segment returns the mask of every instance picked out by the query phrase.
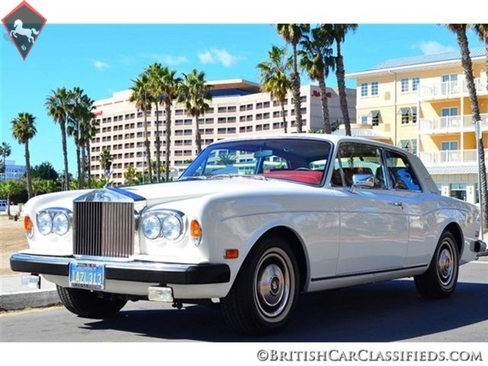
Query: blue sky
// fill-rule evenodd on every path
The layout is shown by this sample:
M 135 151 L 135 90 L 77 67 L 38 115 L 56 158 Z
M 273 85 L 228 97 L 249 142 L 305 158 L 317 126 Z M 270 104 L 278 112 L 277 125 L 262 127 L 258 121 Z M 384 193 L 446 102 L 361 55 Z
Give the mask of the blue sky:
M 62 167 L 62 154 L 59 128 L 45 112 L 44 101 L 51 91 L 62 86 L 69 88 L 79 86 L 94 100 L 111 97 L 112 93 L 130 87 L 131 81 L 148 65 L 156 61 L 169 66 L 179 73 L 189 72 L 194 68 L 204 71 L 208 80 L 243 78 L 252 81 L 258 82 L 257 64 L 265 60 L 272 45 L 284 45 L 284 41 L 278 36 L 272 22 L 223 24 L 219 22 L 205 24 L 188 22 L 157 24 L 125 24 L 114 22 L 106 24 L 80 23 L 51 23 L 49 19 L 56 20 L 59 15 L 51 14 L 52 8 L 44 9 L 41 1 L 28 2 L 48 20 L 25 61 L 21 57 L 2 23 L 1 56 L 1 111 L 0 142 L 9 142 L 12 147 L 12 154 L 8 159 L 20 164 L 25 163 L 23 146 L 19 145 L 11 136 L 11 120 L 20 112 L 29 112 L 36 117 L 37 134 L 30 143 L 32 166 L 48 161 L 61 173 Z M 374 24 L 366 22 L 359 23 L 357 31 L 349 35 L 343 47 L 346 72 L 351 73 L 365 70 L 388 59 L 457 50 L 456 37 L 443 26 L 435 24 Z M 71 173 L 75 171 L 73 140 L 69 140 L 69 165 Z M 21 1 L 8 2 L 9 7 L 1 4 L 2 18 L 17 6 Z M 474 36 L 470 34 L 470 46 L 474 48 L 483 46 Z M 329 86 L 336 86 L 335 76 L 331 75 L 327 81 Z M 348 87 L 355 87 L 354 81 L 348 81 Z

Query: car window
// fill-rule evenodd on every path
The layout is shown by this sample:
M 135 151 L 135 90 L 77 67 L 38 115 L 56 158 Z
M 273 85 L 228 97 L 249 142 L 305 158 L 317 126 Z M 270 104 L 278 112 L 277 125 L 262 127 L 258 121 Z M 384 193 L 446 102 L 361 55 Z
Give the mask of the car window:
M 183 173 L 180 179 L 212 178 L 233 175 L 258 175 L 273 179 L 281 179 L 313 184 L 320 184 L 326 169 L 331 149 L 331 142 L 324 141 L 301 139 L 271 139 L 260 139 L 224 142 L 207 147 Z
M 416 191 L 421 191 L 421 187 L 417 178 L 411 166 L 408 161 L 407 157 L 396 152 L 395 152 L 386 149 L 385 153 L 388 175 L 393 189 Z
M 373 145 L 362 143 L 354 143 L 348 142 L 339 144 L 338 153 L 334 162 L 334 167 L 331 178 L 331 185 L 338 187 L 351 187 L 354 175 L 362 175 L 366 180 L 369 175 L 373 185 L 369 188 L 384 188 L 384 180 L 375 179 L 382 170 L 381 149 Z

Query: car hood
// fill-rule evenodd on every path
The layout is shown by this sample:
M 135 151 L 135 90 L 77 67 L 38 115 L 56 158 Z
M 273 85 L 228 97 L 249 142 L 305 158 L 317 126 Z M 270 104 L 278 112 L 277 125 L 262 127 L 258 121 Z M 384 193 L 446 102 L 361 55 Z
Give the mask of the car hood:
M 251 177 L 236 176 L 216 179 L 178 181 L 163 183 L 157 183 L 133 186 L 65 191 L 40 195 L 33 198 L 27 202 L 24 208 L 25 213 L 48 207 L 71 207 L 73 201 L 83 199 L 83 197 L 92 196 L 97 193 L 107 192 L 123 198 L 131 198 L 135 200 L 144 200 L 150 205 L 157 203 L 163 203 L 181 200 L 190 199 L 211 195 L 228 195 L 229 193 L 244 194 L 248 193 L 255 194 L 259 192 L 264 193 L 276 193 L 281 192 L 285 194 L 293 192 L 297 192 L 297 187 L 303 192 L 318 188 L 294 182 L 270 179 L 259 179 Z
M 149 201 L 156 200 L 159 202 L 167 202 L 200 197 L 208 195 L 214 195 L 227 194 L 231 192 L 242 194 L 247 192 L 268 191 L 288 191 L 293 188 L 296 192 L 297 185 L 304 189 L 313 189 L 313 188 L 296 182 L 275 180 L 254 179 L 251 177 L 231 177 L 231 178 L 200 180 L 179 181 L 157 184 L 133 186 L 121 188 L 121 190 L 136 194 L 144 198 Z

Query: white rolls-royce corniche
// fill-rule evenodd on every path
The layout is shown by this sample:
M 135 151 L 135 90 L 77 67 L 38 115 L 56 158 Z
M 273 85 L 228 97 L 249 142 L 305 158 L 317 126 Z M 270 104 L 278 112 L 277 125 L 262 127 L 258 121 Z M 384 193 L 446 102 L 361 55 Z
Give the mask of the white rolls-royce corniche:
M 477 207 L 464 201 L 443 196 L 419 158 L 400 148 L 367 139 L 318 134 L 289 134 L 226 139 L 212 144 L 202 151 L 175 182 L 52 193 L 34 197 L 25 204 L 24 222 L 29 248 L 11 256 L 11 269 L 30 276 L 39 275 L 56 284 L 61 301 L 68 310 L 82 317 L 105 318 L 116 315 L 128 301 L 145 300 L 170 303 L 179 308 L 188 304 L 217 303 L 229 326 L 239 332 L 250 335 L 262 335 L 282 330 L 289 322 L 300 294 L 407 277 L 412 277 L 420 295 L 425 298 L 446 298 L 455 291 L 460 266 L 486 254 L 487 245 L 480 237 L 480 215 Z

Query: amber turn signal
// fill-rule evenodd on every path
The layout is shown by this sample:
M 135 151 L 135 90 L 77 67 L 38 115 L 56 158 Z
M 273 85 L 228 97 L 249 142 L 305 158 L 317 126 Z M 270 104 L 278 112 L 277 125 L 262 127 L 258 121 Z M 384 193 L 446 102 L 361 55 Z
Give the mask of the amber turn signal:
M 30 218 L 29 216 L 25 216 L 23 221 L 24 223 L 24 229 L 29 237 L 32 235 L 33 231 L 33 223 Z
M 239 250 L 237 249 L 226 249 L 224 253 L 224 258 L 227 259 L 237 259 L 239 256 Z

